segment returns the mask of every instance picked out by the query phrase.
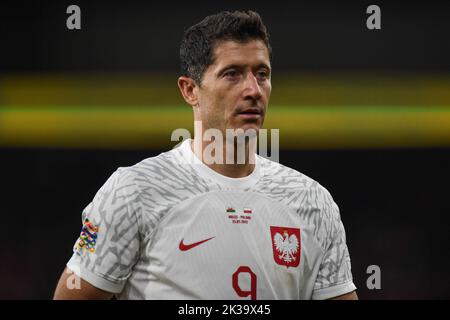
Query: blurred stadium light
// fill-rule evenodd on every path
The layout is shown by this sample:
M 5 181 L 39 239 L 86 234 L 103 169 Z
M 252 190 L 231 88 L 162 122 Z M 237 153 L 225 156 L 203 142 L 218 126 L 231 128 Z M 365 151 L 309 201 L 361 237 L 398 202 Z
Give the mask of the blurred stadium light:
M 160 74 L 136 75 L 125 74 L 99 75 L 11 75 L 0 80 L 0 147 L 115 148 L 166 148 L 171 145 L 170 134 L 175 128 L 186 128 L 192 131 L 192 113 L 189 106 L 184 103 L 176 85 L 177 75 Z M 273 92 L 265 127 L 280 129 L 281 149 L 312 148 L 357 148 L 450 147 L 450 77 L 430 74 L 418 76 L 396 74 L 374 75 L 353 73 L 327 74 L 275 74 L 273 80 Z

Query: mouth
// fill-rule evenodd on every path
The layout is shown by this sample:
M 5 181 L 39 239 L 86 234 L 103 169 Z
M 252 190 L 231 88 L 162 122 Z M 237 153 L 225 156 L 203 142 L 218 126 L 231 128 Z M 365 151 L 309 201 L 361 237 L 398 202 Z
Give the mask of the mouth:
M 248 109 L 244 109 L 237 112 L 237 115 L 245 119 L 258 119 L 262 117 L 262 114 L 261 109 L 257 108 L 246 108 Z

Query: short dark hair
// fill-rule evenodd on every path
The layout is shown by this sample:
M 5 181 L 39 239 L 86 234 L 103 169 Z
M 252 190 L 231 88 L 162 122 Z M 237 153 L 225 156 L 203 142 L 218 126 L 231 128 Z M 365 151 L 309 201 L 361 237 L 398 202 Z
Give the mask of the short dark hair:
M 236 11 L 232 12 L 224 11 L 216 14 L 208 16 L 198 23 L 188 28 L 185 32 L 181 43 L 180 50 L 181 74 L 195 80 L 198 85 L 201 85 L 202 78 L 204 73 L 209 66 L 214 63 L 214 49 L 218 42 L 230 40 L 244 43 L 253 40 L 262 40 L 268 49 L 270 59 L 271 59 L 272 51 L 269 41 L 269 35 L 265 26 L 259 14 L 253 11 Z

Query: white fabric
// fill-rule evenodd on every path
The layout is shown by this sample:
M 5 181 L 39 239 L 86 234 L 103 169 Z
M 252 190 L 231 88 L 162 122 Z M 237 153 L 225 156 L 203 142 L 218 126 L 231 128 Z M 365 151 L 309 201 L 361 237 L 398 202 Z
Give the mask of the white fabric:
M 87 217 L 98 229 L 94 252 L 77 249 L 68 264 L 69 268 L 78 268 L 81 277 L 101 289 L 116 293 L 119 299 L 325 299 L 355 291 L 351 273 L 350 260 L 339 210 L 328 191 L 314 180 L 294 170 L 258 156 L 255 168 L 249 176 L 237 179 L 223 176 L 212 170 L 195 157 L 190 147 L 191 140 L 186 140 L 180 147 L 153 158 L 149 158 L 131 167 L 119 168 L 106 182 L 83 212 L 83 222 Z M 208 240 L 188 250 L 180 251 L 180 242 L 186 246 L 204 240 Z M 250 294 L 252 283 L 256 289 Z

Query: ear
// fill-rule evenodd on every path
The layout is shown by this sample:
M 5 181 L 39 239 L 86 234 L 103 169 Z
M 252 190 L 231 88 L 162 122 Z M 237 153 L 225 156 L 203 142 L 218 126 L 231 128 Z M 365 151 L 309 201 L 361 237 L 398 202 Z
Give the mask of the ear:
M 189 105 L 193 106 L 193 107 L 198 105 L 198 94 L 197 96 L 198 87 L 196 83 L 192 78 L 183 76 L 178 77 L 178 86 L 184 99 Z

